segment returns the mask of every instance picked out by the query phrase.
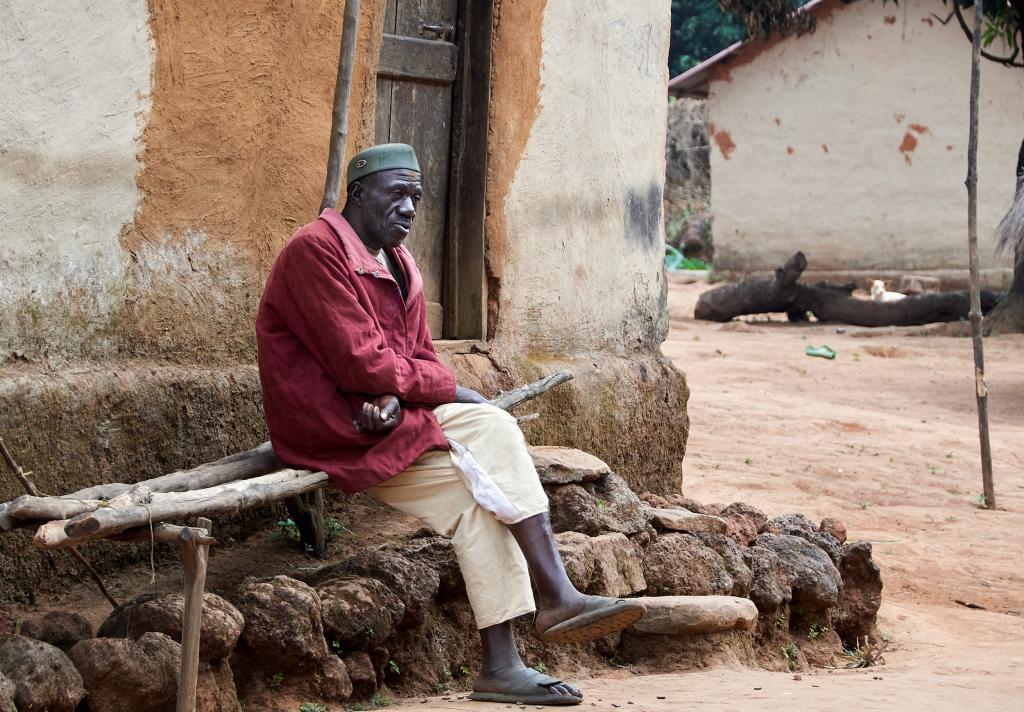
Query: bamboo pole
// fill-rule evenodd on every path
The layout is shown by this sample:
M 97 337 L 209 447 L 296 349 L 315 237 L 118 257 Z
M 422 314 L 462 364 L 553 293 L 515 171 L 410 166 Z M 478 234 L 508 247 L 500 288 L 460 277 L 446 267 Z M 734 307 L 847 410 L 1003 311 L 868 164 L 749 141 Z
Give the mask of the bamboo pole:
M 209 552 L 209 544 L 198 540 L 191 535 L 194 530 L 186 528 L 181 531 L 181 553 L 184 572 L 184 601 L 179 680 L 177 695 L 176 712 L 195 712 L 201 635 L 202 610 Z M 197 522 L 197 526 L 207 538 L 212 530 L 212 521 L 206 518 L 200 517 Z
M 337 206 L 341 191 L 344 153 L 348 132 L 348 120 L 352 72 L 358 33 L 358 24 L 361 0 L 345 0 L 344 16 L 333 105 L 328 163 L 323 196 L 320 206 L 319 213 L 329 207 L 333 208 Z
M 970 314 L 975 370 L 975 388 L 978 416 L 984 499 L 984 508 L 995 509 L 996 503 L 992 473 L 992 465 L 987 402 L 987 386 L 984 376 L 984 364 L 977 228 L 977 169 L 981 39 L 984 10 L 981 0 L 974 0 L 975 15 L 972 42 L 972 65 L 971 72 L 968 165 L 966 183 L 968 194 L 968 245 L 971 307 Z

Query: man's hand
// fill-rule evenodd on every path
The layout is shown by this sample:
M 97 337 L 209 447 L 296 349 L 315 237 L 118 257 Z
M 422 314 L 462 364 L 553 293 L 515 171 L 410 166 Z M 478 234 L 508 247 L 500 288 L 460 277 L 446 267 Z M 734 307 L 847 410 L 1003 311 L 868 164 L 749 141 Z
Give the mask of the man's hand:
M 395 395 L 382 395 L 374 398 L 364 404 L 361 412 L 356 420 L 356 428 L 363 432 L 380 433 L 387 432 L 394 428 L 398 421 L 401 408 L 399 400 Z
M 469 388 L 457 385 L 456 388 L 455 398 L 453 402 L 458 403 L 468 403 L 485 404 L 490 402 L 478 392 Z

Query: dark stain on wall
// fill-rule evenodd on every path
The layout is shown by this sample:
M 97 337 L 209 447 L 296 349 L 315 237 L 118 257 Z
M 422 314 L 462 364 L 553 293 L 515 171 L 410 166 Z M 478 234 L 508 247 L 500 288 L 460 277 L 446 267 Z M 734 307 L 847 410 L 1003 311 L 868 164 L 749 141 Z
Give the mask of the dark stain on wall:
M 631 188 L 626 192 L 624 211 L 624 233 L 626 240 L 647 249 L 657 249 L 663 240 L 660 231 L 660 224 L 662 205 L 662 184 L 652 182 L 646 188 L 640 189 Z

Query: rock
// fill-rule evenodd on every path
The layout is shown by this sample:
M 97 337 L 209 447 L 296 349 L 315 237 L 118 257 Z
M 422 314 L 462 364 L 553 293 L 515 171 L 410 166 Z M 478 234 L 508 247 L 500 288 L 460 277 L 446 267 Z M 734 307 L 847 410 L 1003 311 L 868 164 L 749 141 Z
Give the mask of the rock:
M 407 559 L 423 563 L 434 569 L 438 573 L 439 581 L 438 599 L 446 600 L 465 597 L 465 585 L 454 548 L 450 539 L 440 536 L 432 535 L 412 539 L 400 545 L 386 545 L 385 548 L 396 552 Z
M 818 527 L 819 532 L 830 535 L 840 544 L 844 544 L 847 539 L 847 531 L 845 525 L 838 519 L 827 517 L 822 520 Z
M 797 536 L 804 538 L 808 535 L 816 532 L 817 530 L 814 524 L 805 515 L 798 513 L 789 513 L 775 517 L 764 522 L 759 528 L 759 533 L 782 534 Z
M 200 664 L 197 688 L 196 712 L 242 712 L 242 706 L 238 699 L 234 678 L 230 664 L 227 660 L 219 660 Z
M 595 565 L 593 547 L 593 538 L 578 532 L 570 531 L 555 534 L 555 539 L 558 550 L 570 580 L 579 591 L 586 591 L 593 577 Z
M 761 546 L 753 546 L 743 550 L 744 561 L 751 571 L 750 598 L 762 614 L 773 614 L 791 600 L 793 584 L 795 580 L 795 571 L 775 551 Z
M 322 584 L 316 589 L 321 601 L 321 612 L 324 634 L 335 652 L 367 649 L 385 643 L 405 614 L 405 606 L 394 592 L 378 580 L 364 577 L 345 577 Z
M 752 631 L 756 626 L 758 611 L 755 605 L 746 598 L 727 596 L 663 596 L 637 598 L 647 607 L 647 615 L 632 627 L 639 632 L 669 635 L 696 635 L 733 630 Z
M 342 654 L 342 659 L 346 665 L 353 689 L 352 695 L 357 698 L 364 699 L 371 697 L 377 690 L 377 680 L 372 660 L 365 652 L 358 651 Z
M 645 550 L 643 560 L 645 577 L 648 585 L 648 593 L 652 595 L 726 595 L 733 589 L 734 583 L 726 568 L 721 556 L 701 543 L 697 538 L 689 534 L 673 533 L 661 536 Z
M 380 580 L 398 596 L 405 608 L 404 624 L 412 624 L 421 621 L 423 610 L 432 605 L 440 589 L 440 575 L 428 562 L 411 558 L 396 550 L 384 546 L 363 550 L 347 561 L 322 568 L 310 577 L 309 582 L 315 586 L 330 580 L 350 576 L 358 576 Z
M 724 533 L 727 527 L 724 519 L 714 516 L 695 513 L 682 509 L 670 509 L 652 508 L 647 511 L 656 529 L 691 533 L 708 532 Z
M 880 570 L 872 558 L 872 547 L 870 542 L 858 542 L 844 545 L 839 569 L 843 583 L 843 590 L 837 607 L 833 612 L 833 627 L 844 643 L 848 645 L 856 645 L 857 640 L 873 636 L 877 623 L 877 613 L 880 606 L 883 586 Z
M 627 596 L 645 590 L 647 587 L 639 557 L 629 540 L 622 533 L 612 533 L 592 538 L 594 569 L 592 580 L 585 590 L 589 594 L 617 597 Z
M 332 655 L 324 660 L 315 678 L 316 690 L 325 701 L 340 702 L 346 700 L 352 695 L 353 686 L 344 662 L 339 657 Z
M 776 517 L 764 523 L 760 528 L 760 533 L 781 534 L 798 536 L 817 546 L 827 553 L 832 560 L 834 564 L 838 565 L 842 554 L 841 546 L 837 540 L 829 534 L 820 532 L 806 516 L 796 513 L 791 513 Z
M 692 499 L 680 494 L 671 494 L 666 498 L 671 505 L 696 513 L 707 514 L 714 516 L 718 514 L 718 509 L 712 505 L 711 512 L 707 510 L 704 505 Z
M 81 675 L 88 694 L 85 700 L 85 708 L 90 712 L 122 712 L 129 709 L 135 712 L 164 712 L 169 706 L 172 710 L 176 698 L 181 650 L 180 645 L 163 633 L 146 632 L 137 639 L 100 637 L 78 643 L 69 654 Z
M 842 584 L 839 572 L 829 556 L 818 547 L 804 539 L 794 535 L 764 533 L 759 535 L 755 545 L 772 550 L 788 565 L 792 568 L 795 578 L 793 585 L 791 608 L 794 614 L 812 617 L 837 604 Z
M 723 560 L 726 570 L 733 579 L 733 586 L 729 594 L 736 597 L 747 598 L 750 589 L 752 574 L 744 559 L 742 548 L 733 540 L 721 533 L 698 533 L 696 535 L 704 545 L 715 551 Z
M 320 599 L 315 590 L 306 584 L 285 576 L 277 576 L 267 579 L 245 578 L 236 591 L 235 604 L 244 617 L 245 625 L 239 641 L 239 651 L 258 664 L 261 669 L 282 673 L 317 665 L 330 654 L 324 634 Z
M 645 492 L 638 495 L 641 501 L 649 507 L 653 509 L 670 509 L 676 506 L 660 495 L 649 492 Z
M 16 687 L 14 683 L 4 675 L 0 674 L 0 712 L 18 712 L 14 702 Z
M 99 629 L 98 637 L 126 638 L 137 638 L 147 632 L 159 632 L 165 634 L 177 642 L 181 642 L 184 601 L 184 595 L 180 593 L 146 594 L 124 603 L 114 610 Z M 219 596 L 209 592 L 203 594 L 203 606 L 200 637 L 200 657 L 205 661 L 228 659 L 236 645 L 245 624 L 242 614 L 231 604 Z
M 735 502 L 722 509 L 720 516 L 725 519 L 727 526 L 726 535 L 742 546 L 749 546 L 756 538 L 759 529 L 767 520 L 766 515 L 758 509 L 741 502 Z
M 611 472 L 602 480 L 592 483 L 563 485 L 548 488 L 552 526 L 556 532 L 576 531 L 593 536 L 611 532 L 617 532 L 628 535 L 640 532 L 647 526 L 646 508 L 622 478 Z
M 0 636 L 0 674 L 14 684 L 13 699 L 18 712 L 73 712 L 85 693 L 81 676 L 66 653 L 50 644 L 19 635 Z
M 555 485 L 586 482 L 598 480 L 608 475 L 611 471 L 608 465 L 598 458 L 585 452 L 573 448 L 554 446 L 532 446 L 528 448 L 542 484 Z
M 57 610 L 53 610 L 28 616 L 23 622 L 20 629 L 22 635 L 53 645 L 66 652 L 77 643 L 83 640 L 87 640 L 93 637 L 92 626 L 83 616 L 73 611 Z

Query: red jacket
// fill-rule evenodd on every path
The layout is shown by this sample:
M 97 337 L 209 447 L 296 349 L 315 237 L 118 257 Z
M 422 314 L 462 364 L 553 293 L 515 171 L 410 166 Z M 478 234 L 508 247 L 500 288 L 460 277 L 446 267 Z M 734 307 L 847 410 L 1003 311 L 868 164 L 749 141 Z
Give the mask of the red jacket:
M 450 370 L 437 359 L 429 333 L 422 279 L 410 253 L 402 246 L 390 253 L 405 272 L 409 298 L 403 302 L 397 282 L 366 249 L 345 218 L 328 207 L 316 221 L 301 228 L 285 245 L 272 267 L 259 308 L 256 325 L 259 365 L 265 415 L 273 447 L 282 460 L 291 465 L 328 472 L 334 485 L 348 492 L 360 491 L 399 474 L 425 451 L 449 447 L 431 408 L 454 400 L 455 380 Z M 384 435 L 357 431 L 354 419 L 370 396 L 395 394 L 403 405 L 398 424 Z

